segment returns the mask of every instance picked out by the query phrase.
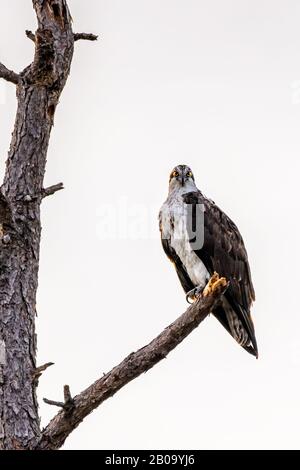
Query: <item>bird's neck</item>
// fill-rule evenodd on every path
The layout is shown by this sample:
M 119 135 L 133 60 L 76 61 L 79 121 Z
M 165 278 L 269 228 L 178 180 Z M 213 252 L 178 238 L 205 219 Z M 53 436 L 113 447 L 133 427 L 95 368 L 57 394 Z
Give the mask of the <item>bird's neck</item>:
M 185 194 L 190 192 L 197 191 L 198 191 L 198 189 L 195 184 L 194 181 L 188 181 L 184 186 L 180 186 L 176 185 L 175 187 L 169 187 L 169 191 L 168 196 L 169 198 L 180 197 Z

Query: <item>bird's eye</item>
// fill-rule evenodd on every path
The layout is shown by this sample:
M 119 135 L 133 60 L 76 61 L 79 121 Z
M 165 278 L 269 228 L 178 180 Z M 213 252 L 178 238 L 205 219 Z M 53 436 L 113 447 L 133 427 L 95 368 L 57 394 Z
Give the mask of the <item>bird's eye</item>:
M 174 170 L 176 171 L 173 171 L 172 176 L 174 177 L 178 177 L 179 175 L 178 171 Z
M 188 177 L 192 177 L 193 175 L 191 171 L 188 171 L 186 175 Z

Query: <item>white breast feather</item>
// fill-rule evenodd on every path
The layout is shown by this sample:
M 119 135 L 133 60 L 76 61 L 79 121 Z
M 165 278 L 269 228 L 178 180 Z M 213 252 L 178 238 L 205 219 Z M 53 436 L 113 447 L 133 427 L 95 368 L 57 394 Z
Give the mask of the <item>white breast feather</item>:
M 195 286 L 204 286 L 209 278 L 209 274 L 204 264 L 191 248 L 186 223 L 186 206 L 183 204 L 181 194 L 179 197 L 163 204 L 160 214 L 161 222 L 162 236 L 169 240 L 171 246 L 179 257 L 191 280 Z M 173 224 L 174 230 L 172 227 Z

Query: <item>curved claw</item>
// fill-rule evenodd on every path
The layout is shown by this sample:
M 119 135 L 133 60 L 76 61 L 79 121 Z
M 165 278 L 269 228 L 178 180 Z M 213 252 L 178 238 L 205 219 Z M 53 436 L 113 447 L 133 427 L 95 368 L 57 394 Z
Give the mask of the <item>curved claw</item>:
M 187 303 L 192 304 L 203 291 L 203 287 L 202 286 L 198 286 L 190 290 L 186 295 L 186 299 Z
M 193 294 L 194 292 L 195 289 L 193 289 L 187 293 L 186 296 L 186 300 L 188 304 L 192 304 L 194 300 L 195 298 L 194 294 Z M 193 300 L 193 301 L 190 301 L 190 297 L 193 295 Z

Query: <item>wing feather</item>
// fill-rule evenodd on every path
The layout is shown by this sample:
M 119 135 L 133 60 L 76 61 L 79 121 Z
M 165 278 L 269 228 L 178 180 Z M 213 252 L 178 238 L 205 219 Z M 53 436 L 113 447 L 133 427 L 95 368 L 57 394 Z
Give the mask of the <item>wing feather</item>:
M 241 235 L 237 227 L 231 219 L 212 201 L 204 197 L 200 191 L 187 193 L 183 196 L 184 202 L 193 206 L 197 204 L 203 204 L 204 210 L 204 243 L 201 249 L 194 250 L 197 255 L 205 265 L 211 275 L 215 270 L 221 276 L 226 277 L 230 282 L 229 287 L 225 294 L 227 299 L 239 317 L 250 336 L 255 352 L 257 349 L 254 328 L 250 313 L 251 304 L 255 299 L 255 293 L 251 277 L 251 273 L 246 249 Z M 197 210 L 192 210 L 193 217 L 195 217 Z M 196 221 L 189 225 L 195 227 Z
M 255 294 L 253 286 L 247 252 L 241 235 L 237 227 L 234 223 L 215 203 L 204 197 L 200 191 L 185 194 L 183 197 L 186 204 L 204 204 L 204 241 L 203 248 L 194 251 L 204 263 L 211 275 L 216 270 L 221 276 L 225 276 L 230 282 L 230 286 L 228 290 L 245 310 L 249 311 L 252 303 L 255 299 Z M 193 215 L 196 212 L 192 211 Z

